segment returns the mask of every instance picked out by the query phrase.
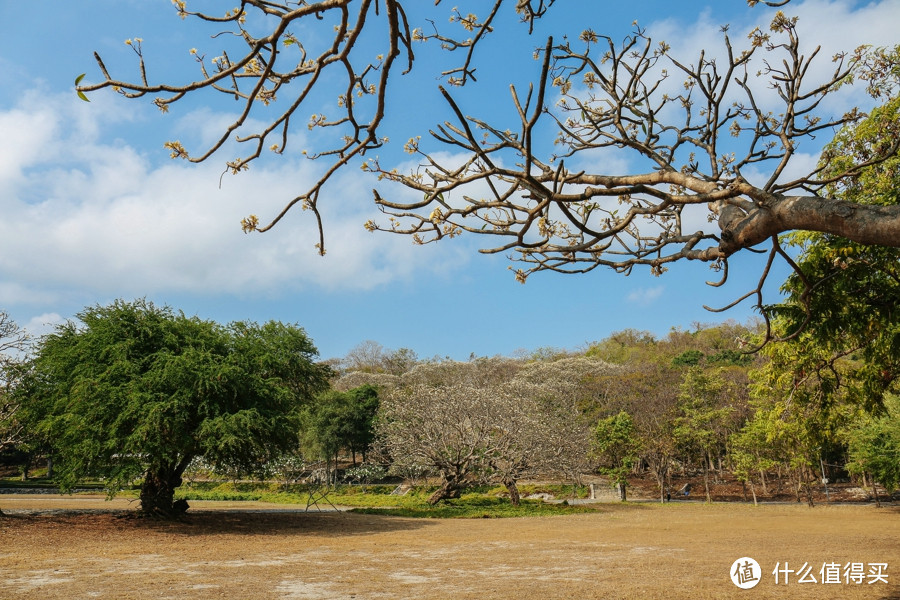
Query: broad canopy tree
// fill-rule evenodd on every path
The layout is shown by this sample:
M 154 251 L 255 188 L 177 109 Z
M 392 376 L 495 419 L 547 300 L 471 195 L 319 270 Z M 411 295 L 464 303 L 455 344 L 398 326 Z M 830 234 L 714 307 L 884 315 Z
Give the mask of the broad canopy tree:
M 103 80 L 75 84 L 81 96 L 107 88 L 130 98 L 149 96 L 164 113 L 185 97 L 224 94 L 238 101 L 235 119 L 210 146 L 195 153 L 176 141 L 166 144 L 174 157 L 202 163 L 223 148 L 232 135 L 248 151 L 227 163 L 227 171 L 240 172 L 267 150 L 284 153 L 297 122 L 330 133 L 331 145 L 309 151 L 308 157 L 326 163 L 322 176 L 265 223 L 253 214 L 243 221 L 244 231 L 268 231 L 295 205 L 311 210 L 318 224 L 320 253 L 326 250 L 319 205 L 337 171 L 355 165 L 419 193 L 412 203 L 390 189 L 374 189 L 374 201 L 390 219 L 388 223 L 367 222 L 366 228 L 410 235 L 419 244 L 467 233 L 486 237 L 484 252 L 508 252 L 524 265 L 515 274 L 522 281 L 538 270 L 583 273 L 604 265 L 626 274 L 639 265 L 660 274 L 674 261 L 701 260 L 720 271 L 726 281 L 730 256 L 767 243 L 770 264 L 779 256 L 791 263 L 777 236 L 796 229 L 839 236 L 865 246 L 900 247 L 900 205 L 871 203 L 832 194 L 832 183 L 897 155 L 900 138 L 842 164 L 838 170 L 794 174 L 795 159 L 806 142 L 864 118 L 862 109 L 831 115 L 829 100 L 852 82 L 862 82 L 879 102 L 895 96 L 899 60 L 896 50 L 863 47 L 834 56 L 830 76 L 812 81 L 817 64 L 829 60 L 801 45 L 802 23 L 778 11 L 767 30 L 759 27 L 737 43 L 723 26 L 721 48 L 703 50 L 699 56 L 673 56 L 671 47 L 638 26 L 621 42 L 588 27 L 575 36 L 537 40 L 535 78 L 527 91 L 511 85 L 509 111 L 517 125 L 514 130 L 478 118 L 478 107 L 458 103 L 458 87 L 474 83 L 479 62 L 491 59 L 479 50 L 496 28 L 516 26 L 505 22 L 512 10 L 531 32 L 545 12 L 566 9 L 552 0 L 500 0 L 472 4 L 480 14 L 442 6 L 440 0 L 429 10 L 442 18 L 411 22 L 408 11 L 424 9 L 404 0 L 323 0 L 301 3 L 248 0 L 224 14 L 196 13 L 188 0 L 173 1 L 180 17 L 205 22 L 213 31 L 224 52 L 211 59 L 194 50 L 199 77 L 185 84 L 150 79 L 140 39 L 128 40 L 138 59 L 139 77 L 133 82 L 113 74 L 96 54 Z M 408 173 L 380 163 L 372 154 L 387 144 L 386 117 L 408 93 L 402 75 L 417 67 L 416 53 L 428 42 L 452 53 L 457 66 L 438 70 L 450 119 L 434 127 L 430 141 L 415 135 L 403 147 L 421 163 Z M 607 172 L 589 157 L 608 150 L 630 156 L 635 167 L 627 172 Z M 309 112 L 328 96 L 337 97 L 337 117 Z M 717 227 L 693 230 L 689 215 L 699 207 Z M 758 288 L 748 293 L 762 309 L 761 287 L 770 267 L 766 266 Z M 327 37 L 299 35 L 310 25 Z M 446 163 L 448 152 L 464 156 L 455 164 Z M 598 167 L 590 172 L 574 166 L 586 161 Z M 788 1 L 760 3 L 778 8 Z
M 398 471 L 421 469 L 440 475 L 442 484 L 429 500 L 433 504 L 445 499 L 458 497 L 465 488 L 477 482 L 495 481 L 507 487 L 512 504 L 519 504 L 518 482 L 521 478 L 559 474 L 574 482 L 591 467 L 587 458 L 591 433 L 578 404 L 586 381 L 611 369 L 607 362 L 580 358 L 528 364 L 507 359 L 493 358 L 460 363 L 423 364 L 405 374 L 393 389 L 386 393 L 378 420 L 378 433 L 386 453 Z
M 238 322 L 223 326 L 140 300 L 87 308 L 77 315 L 80 323 L 69 321 L 43 340 L 29 377 L 18 390 L 23 416 L 31 432 L 44 438 L 54 452 L 60 486 L 65 490 L 86 476 L 102 476 L 110 495 L 140 479 L 141 511 L 149 515 L 174 516 L 183 508 L 174 503 L 174 494 L 188 465 L 196 457 L 248 470 L 297 445 L 300 408 L 328 385 L 328 369 L 312 362 L 318 351 L 301 328 L 274 322 L 262 324 Z

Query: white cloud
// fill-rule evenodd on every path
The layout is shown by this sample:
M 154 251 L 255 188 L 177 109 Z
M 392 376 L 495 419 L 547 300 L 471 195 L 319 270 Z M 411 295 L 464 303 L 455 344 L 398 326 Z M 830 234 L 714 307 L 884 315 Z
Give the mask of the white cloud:
M 65 320 L 60 314 L 53 312 L 45 313 L 32 317 L 23 327 L 31 336 L 38 337 L 53 332 L 56 326 L 65 322 Z
M 652 304 L 661 297 L 665 289 L 665 286 L 655 286 L 648 288 L 643 288 L 643 287 L 632 290 L 626 297 L 627 302 L 634 305 L 643 306 L 648 306 Z
M 226 175 L 220 190 L 221 158 L 199 166 L 177 161 L 156 166 L 129 146 L 108 140 L 100 120 L 108 117 L 104 111 L 85 112 L 83 107 L 41 94 L 26 105 L 0 112 L 0 166 L 0 209 L 5 217 L 0 223 L 0 305 L 45 299 L 72 289 L 122 297 L 173 291 L 251 295 L 279 293 L 300 287 L 363 290 L 430 272 L 456 268 L 467 260 L 459 244 L 437 250 L 413 247 L 408 237 L 366 233 L 362 224 L 376 213 L 371 198 L 371 183 L 356 173 L 342 172 L 319 205 L 325 222 L 327 256 L 319 258 L 314 248 L 318 235 L 313 215 L 296 207 L 271 233 L 244 235 L 239 220 L 254 212 L 262 221 L 277 213 L 282 206 L 319 175 L 320 166 L 310 161 L 285 159 L 237 176 Z
M 841 52 L 851 52 L 861 45 L 892 46 L 897 43 L 896 25 L 900 20 L 900 1 L 884 0 L 863 5 L 853 0 L 807 0 L 803 2 L 793 2 L 781 9 L 786 15 L 798 17 L 797 27 L 801 56 L 808 58 L 819 49 L 804 79 L 803 91 L 810 91 L 832 78 L 835 68 L 832 57 Z M 684 65 L 695 65 L 702 50 L 706 60 L 716 60 L 722 65 L 727 63 L 727 56 L 720 28 L 728 23 L 716 21 L 715 12 L 707 9 L 700 13 L 692 24 L 673 18 L 651 23 L 646 30 L 654 40 L 664 40 L 671 45 L 670 55 L 678 58 Z M 729 23 L 728 35 L 736 54 L 751 47 L 747 36 L 754 27 L 771 34 L 773 43 L 780 43 L 783 35 L 770 32 L 770 23 L 776 10 L 759 7 L 745 12 L 747 20 Z M 757 51 L 748 70 L 756 101 L 765 109 L 776 110 L 784 104 L 769 84 L 770 77 L 765 75 L 755 82 L 755 72 L 764 68 L 763 60 L 769 60 L 775 68 L 780 68 L 782 59 L 788 56 L 782 49 L 773 53 Z M 819 106 L 819 111 L 831 111 L 839 115 L 851 107 L 872 102 L 866 97 L 863 86 L 850 86 L 831 96 Z M 673 85 L 680 85 L 683 79 L 673 75 L 677 71 L 669 65 Z

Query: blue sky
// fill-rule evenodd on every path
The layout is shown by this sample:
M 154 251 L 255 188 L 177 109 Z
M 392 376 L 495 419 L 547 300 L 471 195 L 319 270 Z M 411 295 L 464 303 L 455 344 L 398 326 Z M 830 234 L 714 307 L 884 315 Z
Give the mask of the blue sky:
M 248 172 L 219 181 L 229 150 L 199 166 L 170 160 L 162 143 L 173 140 L 208 141 L 235 108 L 227 101 L 189 101 L 164 116 L 147 101 L 127 101 L 111 93 L 93 94 L 90 105 L 77 99 L 72 88 L 74 76 L 87 71 L 87 80 L 100 80 L 91 52 L 99 52 L 113 72 L 134 77 L 135 60 L 124 39 L 142 37 L 151 79 L 193 76 L 190 47 L 214 55 L 217 45 L 195 21 L 178 19 L 169 0 L 73 0 L 65 2 L 34 2 L 24 12 L 17 3 L 0 2 L 0 307 L 37 334 L 89 305 L 139 297 L 222 322 L 245 319 L 297 322 L 309 332 L 324 358 L 342 356 L 353 346 L 370 338 L 389 348 L 410 347 L 422 357 L 507 354 L 543 346 L 574 348 L 628 327 L 663 335 L 671 328 L 732 318 L 743 322 L 753 314 L 749 302 L 723 315 L 710 314 L 701 306 L 726 304 L 755 285 L 761 264 L 754 256 L 733 258 L 729 285 L 715 290 L 703 282 L 716 276 L 703 264 L 679 264 L 658 279 L 642 271 L 626 277 L 602 270 L 579 276 L 537 274 L 523 286 L 515 281 L 505 257 L 478 255 L 479 240 L 465 237 L 425 247 L 414 246 L 408 238 L 364 231 L 363 222 L 378 215 L 369 193 L 376 183 L 355 169 L 339 177 L 322 202 L 329 254 L 316 256 L 313 219 L 296 209 L 270 234 L 244 235 L 239 221 L 250 213 L 271 216 L 322 168 L 294 152 L 262 160 Z M 736 45 L 754 25 L 768 26 L 773 10 L 746 8 L 745 1 L 618 3 L 559 0 L 529 39 L 523 27 L 507 21 L 479 51 L 479 82 L 459 97 L 468 109 L 489 120 L 509 118 L 508 84 L 523 85 L 538 72 L 530 53 L 550 35 L 576 37 L 586 26 L 618 40 L 629 33 L 636 19 L 651 37 L 667 40 L 674 54 L 693 60 L 700 48 L 720 48 L 719 26 L 728 23 Z M 833 52 L 863 44 L 897 44 L 900 2 L 793 2 L 785 11 L 800 16 L 801 34 L 823 46 L 823 73 Z M 412 75 L 392 81 L 398 100 L 387 116 L 385 133 L 395 142 L 378 157 L 383 164 L 403 164 L 402 142 L 448 117 L 439 99 L 429 51 L 424 49 Z M 425 16 L 446 18 L 452 5 L 426 3 L 429 13 L 411 14 L 412 25 L 428 27 Z M 806 164 L 815 164 L 817 147 L 805 148 Z M 773 293 L 786 271 L 781 267 L 772 277 Z M 850 90 L 847 105 L 865 100 Z M 302 145 L 307 128 L 301 123 L 296 133 Z M 208 11 L 221 3 L 195 1 Z M 479 12 L 460 1 L 461 12 Z

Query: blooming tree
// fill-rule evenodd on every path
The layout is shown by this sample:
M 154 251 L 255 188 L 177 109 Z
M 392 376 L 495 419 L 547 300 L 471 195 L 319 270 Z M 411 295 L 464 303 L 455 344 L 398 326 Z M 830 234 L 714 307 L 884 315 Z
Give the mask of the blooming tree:
M 331 134 L 323 147 L 303 153 L 325 165 L 320 177 L 264 222 L 253 214 L 243 220 L 244 231 L 268 231 L 297 205 L 313 213 L 319 229 L 318 251 L 325 253 L 325 232 L 319 208 L 336 173 L 365 159 L 363 169 L 418 193 L 413 201 L 391 189 L 374 189 L 374 201 L 390 219 L 386 222 L 368 221 L 366 228 L 410 235 L 418 244 L 466 234 L 485 237 L 484 253 L 508 252 L 523 265 L 515 271 L 519 281 L 538 271 L 582 273 L 604 266 L 626 274 L 641 266 L 661 275 L 675 261 L 704 260 L 721 273 L 720 285 L 727 279 L 730 257 L 765 244 L 769 257 L 758 287 L 748 293 L 762 309 L 761 287 L 776 257 L 795 265 L 779 243 L 778 234 L 794 230 L 822 232 L 865 245 L 900 246 L 900 206 L 869 204 L 831 195 L 829 185 L 897 154 L 900 143 L 886 145 L 872 156 L 843 165 L 839 172 L 792 173 L 803 143 L 863 118 L 859 108 L 832 115 L 829 100 L 855 81 L 862 82 L 877 100 L 895 95 L 898 55 L 890 49 L 859 48 L 835 55 L 829 75 L 814 81 L 821 50 L 804 51 L 801 22 L 779 10 L 767 30 L 759 27 L 738 41 L 723 26 L 720 49 L 703 49 L 698 56 L 675 56 L 670 45 L 638 26 L 621 41 L 587 27 L 577 36 L 540 40 L 533 82 L 527 91 L 512 85 L 508 108 L 516 127 L 503 127 L 476 115 L 480 107 L 464 107 L 455 88 L 476 82 L 476 64 L 495 59 L 476 52 L 497 28 L 509 28 L 512 10 L 530 31 L 547 10 L 567 10 L 550 0 L 492 0 L 446 11 L 439 0 L 428 10 L 404 0 L 321 0 L 302 3 L 248 0 L 221 15 L 195 11 L 188 0 L 173 1 L 178 15 L 230 34 L 213 36 L 224 49 L 214 58 L 192 48 L 199 76 L 188 83 L 150 80 L 141 39 L 127 40 L 138 59 L 138 76 L 132 81 L 112 74 L 98 54 L 100 82 L 75 82 L 80 96 L 108 88 L 128 98 L 150 97 L 163 113 L 186 97 L 223 94 L 238 101 L 235 118 L 208 147 L 195 151 L 174 140 L 166 144 L 173 157 L 201 163 L 223 149 L 232 137 L 247 150 L 225 163 L 228 171 L 240 173 L 266 151 L 284 153 L 299 123 Z M 399 75 L 419 66 L 428 41 L 459 58 L 450 66 L 434 60 L 449 119 L 433 128 L 430 137 L 412 136 L 403 146 L 420 164 L 406 173 L 371 156 L 389 143 L 385 119 L 413 92 Z M 582 158 L 609 150 L 628 157 L 635 167 L 622 171 L 577 167 Z M 692 228 L 690 215 L 700 210 L 715 226 Z M 337 97 L 336 115 L 321 114 L 322 97 Z M 439 29 L 431 17 L 448 15 L 452 24 Z M 787 1 L 761 3 L 772 8 L 788 5 Z M 464 157 L 448 163 L 447 151 Z

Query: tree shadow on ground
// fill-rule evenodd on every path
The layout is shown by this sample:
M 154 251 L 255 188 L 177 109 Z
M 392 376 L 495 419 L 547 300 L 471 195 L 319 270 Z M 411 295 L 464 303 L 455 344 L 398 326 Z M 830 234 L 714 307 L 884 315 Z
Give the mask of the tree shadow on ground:
M 360 515 L 342 512 L 254 511 L 250 510 L 196 511 L 190 510 L 181 519 L 167 520 L 142 517 L 138 513 L 118 511 L 94 512 L 56 511 L 51 514 L 7 514 L 0 523 L 7 532 L 13 533 L 18 529 L 24 533 L 30 529 L 66 529 L 100 532 L 113 529 L 119 532 L 158 534 L 181 536 L 232 535 L 296 535 L 329 537 L 367 535 L 427 528 L 434 523 L 427 520 L 390 517 L 378 515 Z

